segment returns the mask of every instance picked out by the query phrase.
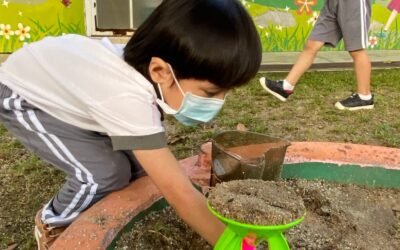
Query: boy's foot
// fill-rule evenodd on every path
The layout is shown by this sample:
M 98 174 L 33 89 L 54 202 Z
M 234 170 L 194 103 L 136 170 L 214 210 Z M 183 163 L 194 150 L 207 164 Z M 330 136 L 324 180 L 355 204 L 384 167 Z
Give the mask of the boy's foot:
M 290 90 L 285 90 L 283 87 L 283 80 L 274 81 L 272 80 L 267 79 L 264 77 L 263 77 L 259 79 L 261 85 L 266 91 L 274 96 L 280 100 L 284 102 L 286 101 L 289 96 L 294 92 Z
M 66 228 L 67 227 L 61 227 L 55 228 L 43 223 L 41 220 L 41 214 L 42 210 L 39 210 L 35 218 L 35 226 L 34 233 L 38 246 L 38 250 L 46 250 L 50 248 L 51 246 Z
M 362 100 L 356 92 L 349 97 L 335 104 L 335 107 L 340 110 L 348 110 L 352 111 L 364 109 L 372 109 L 374 108 L 374 104 L 373 95 L 372 98 L 369 100 Z

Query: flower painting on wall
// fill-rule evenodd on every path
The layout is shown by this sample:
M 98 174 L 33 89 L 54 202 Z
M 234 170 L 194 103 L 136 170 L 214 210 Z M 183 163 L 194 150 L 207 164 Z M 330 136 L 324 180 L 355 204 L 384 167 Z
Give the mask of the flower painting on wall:
M 298 7 L 297 13 L 300 15 L 303 13 L 305 13 L 310 16 L 313 11 L 313 6 L 314 8 L 317 4 L 317 0 L 295 0 L 295 3 Z
M 324 0 L 240 0 L 249 11 L 254 18 L 262 43 L 264 52 L 273 52 L 302 51 L 305 44 L 313 28 L 319 17 L 320 12 L 326 1 Z M 372 0 L 372 11 L 371 24 L 369 30 L 370 44 L 368 49 L 381 50 L 385 49 L 392 50 L 400 50 L 400 15 L 397 15 L 396 9 L 400 7 L 400 0 Z M 344 50 L 343 41 L 335 48 L 323 48 L 323 50 Z
M 0 0 L 0 53 L 9 53 L 14 51 L 23 46 L 23 44 L 39 40 L 47 36 L 57 36 L 70 33 L 81 34 L 85 34 L 84 5 L 84 0 L 69 0 L 62 0 L 58 1 L 50 0 Z
M 65 34 L 86 34 L 85 27 L 87 20 L 85 20 L 85 2 L 94 0 L 0 0 L 0 53 L 7 53 L 12 52 L 23 46 L 23 44 L 39 40 L 47 36 L 57 36 Z M 253 17 L 262 42 L 264 52 L 302 51 L 308 37 L 319 17 L 320 11 L 325 4 L 325 0 L 240 0 Z M 372 0 L 372 16 L 369 31 L 370 43 L 368 49 L 380 50 L 385 49 L 400 50 L 400 15 L 396 15 L 400 9 L 400 0 Z M 335 48 L 324 48 L 324 50 L 345 50 L 342 42 Z M 111 0 L 96 0 L 97 2 Z

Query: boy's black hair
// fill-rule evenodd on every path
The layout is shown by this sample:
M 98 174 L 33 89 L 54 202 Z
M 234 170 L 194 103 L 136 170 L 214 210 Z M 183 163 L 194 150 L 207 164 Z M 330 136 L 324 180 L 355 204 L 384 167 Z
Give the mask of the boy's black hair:
M 207 80 L 221 88 L 228 89 L 245 84 L 257 73 L 261 62 L 261 47 L 260 40 L 252 19 L 242 4 L 236 0 L 164 0 L 137 30 L 124 49 L 124 60 L 151 81 L 148 70 L 149 63 L 152 57 L 158 57 L 171 64 L 178 79 L 188 79 Z

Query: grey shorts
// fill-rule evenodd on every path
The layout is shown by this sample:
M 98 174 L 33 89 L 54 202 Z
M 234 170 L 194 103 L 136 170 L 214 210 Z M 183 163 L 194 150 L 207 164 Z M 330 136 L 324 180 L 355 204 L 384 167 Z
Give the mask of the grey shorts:
M 66 182 L 50 202 L 45 205 L 42 211 L 42 222 L 56 227 L 68 225 L 77 218 L 79 214 L 109 193 L 127 186 L 130 182 L 146 174 L 131 150 L 113 150 L 111 138 L 105 135 L 92 131 L 84 130 L 61 121 L 53 117 L 29 103 L 6 86 L 0 83 L 0 123 L 6 127 L 25 147 L 41 158 L 66 174 Z
M 346 51 L 353 51 L 368 48 L 368 31 L 370 23 L 371 11 L 371 0 L 326 0 L 319 17 L 309 38 L 309 40 L 314 40 L 324 42 L 326 46 L 336 47 L 337 43 L 343 38 Z

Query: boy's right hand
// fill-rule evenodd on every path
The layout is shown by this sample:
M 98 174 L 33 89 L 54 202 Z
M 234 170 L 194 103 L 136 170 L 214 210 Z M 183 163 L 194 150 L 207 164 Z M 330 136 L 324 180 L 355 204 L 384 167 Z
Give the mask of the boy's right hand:
M 214 246 L 225 229 L 225 225 L 220 221 L 208 210 L 207 201 L 203 194 L 196 189 L 191 182 L 183 169 L 168 148 L 160 148 L 162 149 L 144 150 L 136 150 L 133 152 L 137 159 L 154 183 L 160 190 L 168 202 L 176 211 L 179 216 L 193 229 L 212 245 Z

